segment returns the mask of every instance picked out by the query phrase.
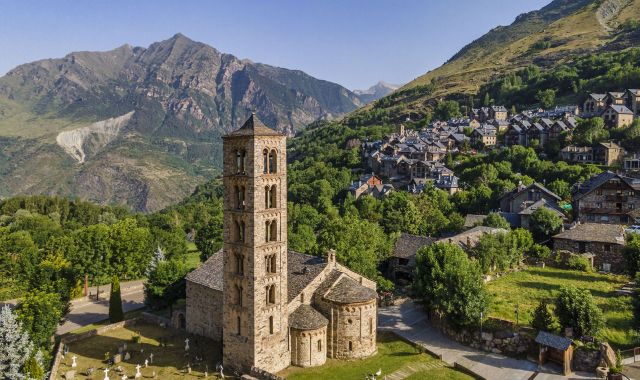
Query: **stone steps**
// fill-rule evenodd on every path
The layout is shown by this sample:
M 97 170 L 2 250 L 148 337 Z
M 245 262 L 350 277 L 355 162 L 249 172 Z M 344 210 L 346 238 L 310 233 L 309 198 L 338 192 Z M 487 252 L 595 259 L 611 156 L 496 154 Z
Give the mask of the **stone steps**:
M 436 360 L 428 363 L 415 363 L 407 365 L 392 373 L 388 375 L 382 377 L 382 379 L 389 380 L 402 380 L 418 372 L 440 368 L 448 366 L 444 361 Z

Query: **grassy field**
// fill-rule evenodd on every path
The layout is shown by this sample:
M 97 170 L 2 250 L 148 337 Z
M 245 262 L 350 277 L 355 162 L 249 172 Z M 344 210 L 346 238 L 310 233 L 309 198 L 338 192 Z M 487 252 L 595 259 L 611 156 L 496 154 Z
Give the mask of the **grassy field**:
M 310 380 L 321 379 L 325 380 L 340 379 L 348 380 L 353 379 L 364 379 L 367 374 L 375 373 L 378 369 L 382 369 L 382 378 L 410 364 L 414 365 L 422 363 L 434 363 L 439 360 L 429 355 L 422 353 L 412 346 L 391 333 L 381 332 L 378 335 L 378 353 L 374 356 L 363 360 L 347 361 L 328 359 L 324 366 L 313 368 L 307 368 L 291 367 L 277 374 L 289 380 Z M 411 379 L 435 380 L 436 379 L 471 380 L 472 378 L 451 368 L 445 367 L 418 372 L 412 375 Z
M 607 275 L 564 270 L 553 268 L 540 268 L 536 267 L 507 275 L 491 282 L 486 286 L 492 297 L 488 315 L 515 321 L 515 306 L 519 305 L 519 324 L 528 324 L 532 317 L 532 313 L 539 302 L 544 299 L 553 302 L 561 285 L 572 285 L 578 288 L 589 290 L 604 313 L 606 320 L 606 327 L 600 332 L 598 337 L 609 342 L 619 348 L 634 346 L 640 343 L 638 335 L 632 327 L 632 314 L 631 296 L 616 296 L 614 292 L 628 281 L 625 276 Z
M 136 364 L 144 365 L 144 360 L 153 352 L 153 363 L 147 368 L 142 368 L 141 372 L 144 378 L 152 378 L 155 371 L 158 379 L 169 380 L 196 378 L 202 378 L 207 365 L 210 378 L 218 378 L 212 374 L 216 364 L 221 361 L 221 349 L 220 344 L 201 337 L 190 337 L 190 354 L 185 356 L 184 341 L 188 335 L 181 331 L 162 328 L 158 326 L 142 324 L 126 328 L 120 328 L 109 331 L 103 334 L 69 344 L 69 351 L 58 371 L 58 378 L 62 378 L 66 371 L 71 369 L 71 356 L 77 356 L 77 371 L 79 375 L 89 368 L 94 368 L 94 379 L 103 377 L 102 371 L 107 365 L 104 360 L 107 352 L 113 355 L 126 342 L 128 351 L 132 353 L 131 359 L 110 367 L 112 370 L 109 375 L 111 379 L 119 379 L 123 374 L 116 374 L 115 368 L 121 366 L 128 377 L 133 379 Z M 137 334 L 141 335 L 140 343 L 133 343 L 132 337 Z M 185 373 L 184 369 L 189 362 L 192 369 L 191 374 Z M 196 361 L 195 356 L 202 356 L 204 361 Z M 165 347 L 160 347 L 160 340 L 166 343 Z

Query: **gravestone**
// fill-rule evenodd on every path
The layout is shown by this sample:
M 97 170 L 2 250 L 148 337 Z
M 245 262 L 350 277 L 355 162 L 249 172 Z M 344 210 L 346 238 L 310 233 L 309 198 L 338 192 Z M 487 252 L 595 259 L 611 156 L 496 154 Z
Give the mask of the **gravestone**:
M 64 378 L 67 380 L 74 379 L 75 377 L 76 371 L 74 370 L 70 370 L 65 373 Z
M 129 352 L 125 352 L 124 356 L 124 360 L 127 361 L 131 359 L 131 356 Z
M 122 356 L 121 354 L 117 354 L 113 356 L 113 361 L 112 359 L 113 364 L 117 364 L 121 362 L 122 360 Z

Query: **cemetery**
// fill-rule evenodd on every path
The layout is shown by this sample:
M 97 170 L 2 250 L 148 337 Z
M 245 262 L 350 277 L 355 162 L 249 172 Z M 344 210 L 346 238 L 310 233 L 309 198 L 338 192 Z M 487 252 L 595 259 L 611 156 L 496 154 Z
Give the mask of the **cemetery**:
M 141 378 L 171 380 L 175 379 L 206 378 L 217 379 L 219 374 L 215 367 L 221 360 L 221 345 L 217 342 L 201 337 L 190 335 L 183 331 L 140 320 L 134 324 L 128 324 L 96 333 L 85 333 L 87 337 L 61 344 L 60 359 L 55 379 L 75 379 L 116 380 Z

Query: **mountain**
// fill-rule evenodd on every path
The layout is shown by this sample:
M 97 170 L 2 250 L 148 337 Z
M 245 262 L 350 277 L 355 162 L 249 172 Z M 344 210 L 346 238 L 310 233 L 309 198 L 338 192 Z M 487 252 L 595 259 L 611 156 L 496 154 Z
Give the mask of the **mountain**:
M 396 90 L 402 86 L 387 83 L 383 81 L 379 81 L 379 82 L 369 88 L 365 90 L 355 90 L 353 91 L 359 98 L 363 103 L 369 103 L 381 98 Z
M 450 98 L 466 101 L 470 95 L 477 95 L 482 85 L 532 64 L 540 66 L 543 70 L 569 64 L 577 57 L 583 57 L 596 52 L 621 50 L 633 46 L 638 46 L 638 33 L 621 32 L 619 26 L 640 19 L 640 0 L 555 0 L 539 10 L 520 15 L 509 26 L 499 26 L 464 47 L 441 66 L 420 76 L 396 91 L 372 105 L 363 108 L 350 115 L 376 123 L 382 119 L 395 121 L 404 120 L 409 113 L 423 114 L 432 108 L 437 99 Z
M 291 134 L 318 119 L 332 119 L 363 105 L 358 95 L 337 84 L 317 79 L 297 70 L 291 70 L 243 60 L 176 33 L 171 39 L 151 44 L 148 48 L 125 45 L 107 52 L 76 52 L 59 59 L 48 59 L 18 66 L 0 79 L 0 196 L 40 193 L 79 197 L 102 204 L 123 204 L 139 211 L 154 211 L 183 198 L 198 184 L 218 173 L 221 166 L 221 136 L 242 124 L 253 110 L 270 127 Z

